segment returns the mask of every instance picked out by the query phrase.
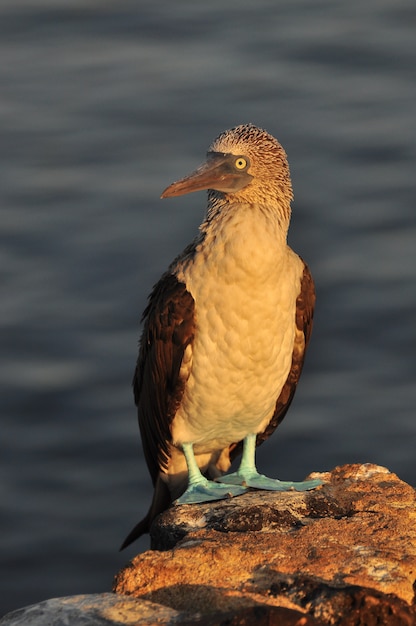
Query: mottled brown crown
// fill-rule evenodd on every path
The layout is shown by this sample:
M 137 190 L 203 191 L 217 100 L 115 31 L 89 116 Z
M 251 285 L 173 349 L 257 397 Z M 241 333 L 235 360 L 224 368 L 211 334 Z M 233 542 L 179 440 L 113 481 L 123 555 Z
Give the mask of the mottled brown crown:
M 282 146 L 273 136 L 263 129 L 251 124 L 243 124 L 223 132 L 214 140 L 209 149 L 210 151 L 228 153 L 249 157 L 250 163 L 249 172 L 254 178 L 251 184 L 237 193 L 241 199 L 262 203 L 269 203 L 275 200 L 289 204 L 293 196 L 289 167 L 286 154 Z

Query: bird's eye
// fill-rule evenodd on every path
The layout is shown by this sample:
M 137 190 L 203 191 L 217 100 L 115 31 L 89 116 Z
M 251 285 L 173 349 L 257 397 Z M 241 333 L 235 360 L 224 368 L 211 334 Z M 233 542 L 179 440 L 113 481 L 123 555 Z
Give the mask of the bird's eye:
M 247 160 L 243 157 L 238 157 L 235 161 L 235 166 L 238 170 L 242 170 L 246 168 L 248 164 Z

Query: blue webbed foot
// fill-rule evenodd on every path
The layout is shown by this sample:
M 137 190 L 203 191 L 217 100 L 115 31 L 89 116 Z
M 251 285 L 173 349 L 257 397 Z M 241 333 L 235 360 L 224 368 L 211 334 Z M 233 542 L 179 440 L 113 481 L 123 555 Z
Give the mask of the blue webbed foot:
M 246 492 L 247 490 L 243 485 L 231 485 L 218 483 L 207 479 L 201 476 L 198 481 L 190 484 L 186 490 L 175 502 L 175 504 L 189 504 L 200 503 L 224 499 L 239 495 Z
M 269 478 L 259 473 L 256 468 L 255 462 L 256 434 L 248 434 L 244 440 L 242 457 L 239 469 L 235 472 L 217 479 L 221 483 L 233 485 L 240 485 L 247 487 L 272 491 L 307 491 L 315 488 L 322 484 L 322 481 L 318 479 L 302 481 L 302 482 L 281 481 Z
M 186 490 L 174 503 L 177 504 L 189 504 L 200 503 L 224 499 L 234 496 L 240 495 L 246 491 L 246 488 L 241 485 L 231 485 L 219 484 L 206 478 L 202 474 L 197 464 L 193 450 L 193 445 L 190 443 L 183 443 L 182 448 L 186 461 L 188 469 L 188 486 Z
M 222 484 L 239 485 L 247 487 L 272 491 L 307 491 L 313 489 L 322 484 L 322 481 L 318 479 L 302 481 L 303 482 L 282 481 L 275 479 L 269 478 L 255 471 L 238 471 L 232 474 L 224 476 L 218 479 Z

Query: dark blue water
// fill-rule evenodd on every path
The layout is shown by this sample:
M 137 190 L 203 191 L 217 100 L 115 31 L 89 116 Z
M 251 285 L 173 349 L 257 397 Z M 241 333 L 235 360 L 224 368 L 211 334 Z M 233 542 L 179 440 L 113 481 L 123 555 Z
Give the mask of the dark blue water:
M 414 30 L 416 10 L 413 0 L 372 0 L 365 2 L 242 0 L 238 3 L 169 1 L 75 2 L 3 0 L 0 11 L 1 344 L 1 462 L 0 579 L 1 612 L 53 596 L 109 590 L 113 575 L 137 549 L 146 549 L 147 539 L 120 556 L 116 550 L 129 529 L 147 509 L 151 486 L 140 450 L 130 383 L 135 361 L 141 311 L 153 282 L 194 234 L 203 214 L 205 194 L 159 201 L 161 189 L 199 164 L 211 140 L 221 131 L 240 122 L 255 122 L 277 136 L 288 152 L 296 198 L 289 242 L 311 265 L 319 294 L 315 330 L 305 371 L 295 403 L 278 434 L 259 451 L 260 468 L 280 478 L 301 479 L 311 470 L 327 470 L 346 462 L 371 461 L 388 467 L 407 481 L 416 485 L 415 354 L 416 262 L 416 48 Z

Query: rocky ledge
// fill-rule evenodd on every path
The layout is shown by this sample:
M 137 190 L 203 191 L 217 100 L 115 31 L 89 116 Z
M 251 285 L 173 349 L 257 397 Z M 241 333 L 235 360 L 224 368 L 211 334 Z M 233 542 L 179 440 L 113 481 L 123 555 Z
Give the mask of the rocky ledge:
M 152 528 L 152 549 L 135 557 L 116 577 L 112 594 L 55 599 L 10 614 L 0 621 L 0 626 L 84 624 L 88 625 L 149 624 L 252 625 L 306 626 L 319 625 L 362 626 L 408 626 L 416 624 L 416 491 L 384 468 L 369 464 L 340 466 L 329 473 L 310 475 L 323 479 L 323 485 L 314 491 L 303 493 L 277 493 L 253 491 L 233 499 L 206 504 L 172 507 L 156 520 Z
M 329 473 L 313 474 L 309 478 L 321 478 L 325 483 L 314 491 L 303 493 L 277 493 L 254 491 L 226 501 L 172 508 L 158 518 L 152 529 L 152 550 L 138 556 L 117 575 L 114 592 L 148 600 L 179 611 L 208 616 L 212 613 L 283 607 L 297 612 L 298 624 L 381 625 L 416 624 L 415 598 L 416 582 L 416 507 L 415 490 L 384 468 L 369 464 L 341 466 Z

